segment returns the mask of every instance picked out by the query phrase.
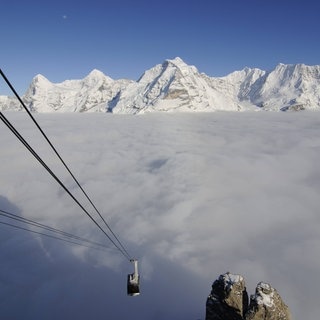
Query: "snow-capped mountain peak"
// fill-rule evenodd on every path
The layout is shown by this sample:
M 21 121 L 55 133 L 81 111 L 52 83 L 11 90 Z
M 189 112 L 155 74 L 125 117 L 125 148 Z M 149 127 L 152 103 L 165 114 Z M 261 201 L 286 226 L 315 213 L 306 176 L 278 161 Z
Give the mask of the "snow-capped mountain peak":
M 320 91 L 319 87 L 320 81 L 320 66 L 307 66 L 303 64 L 292 64 L 286 65 L 280 62 L 274 70 L 266 74 L 255 95 L 251 95 L 251 102 L 256 105 L 268 110 L 285 110 L 318 109 L 320 106 Z
M 167 64 L 168 68 L 169 66 L 175 68 L 184 76 L 186 76 L 190 74 L 198 73 L 197 67 L 188 65 L 179 57 L 174 58 L 176 59 L 166 59 L 163 65 Z
M 104 74 L 104 73 L 96 69 L 93 69 L 84 79 L 84 81 L 90 85 L 90 83 L 105 82 L 109 83 L 113 82 L 113 79 L 112 79 Z
M 106 112 L 107 101 L 111 100 L 116 93 L 130 82 L 130 80 L 118 80 L 116 81 L 105 75 L 101 71 L 94 69 L 83 79 L 79 80 L 66 80 L 60 83 L 52 83 L 42 75 L 36 75 L 23 98 L 24 102 L 31 110 L 39 112 L 50 112 L 54 111 L 61 112 L 76 112 L 93 111 Z
M 33 82 L 36 83 L 37 83 L 41 85 L 45 84 L 49 84 L 50 82 L 47 78 L 40 74 L 38 74 L 34 77 Z
M 320 66 L 308 66 L 303 64 L 289 65 L 279 63 L 274 70 L 268 71 L 247 67 L 242 70 L 233 72 L 224 77 L 210 77 L 203 73 L 199 73 L 196 67 L 185 63 L 179 56 L 173 59 L 166 59 L 162 64 L 158 64 L 143 73 L 138 81 L 128 80 L 114 80 L 97 69 L 92 70 L 85 78 L 78 80 L 66 80 L 60 83 L 52 83 L 42 75 L 38 75 L 33 79 L 29 88 L 22 98 L 25 103 L 31 110 L 39 112 L 73 112 L 92 111 L 120 113 L 140 113 L 156 111 L 187 112 L 225 110 L 231 111 L 250 110 L 287 110 L 320 109 Z M 16 98 L 0 97 L 0 110 L 17 109 L 21 108 Z
M 53 85 L 47 78 L 40 74 L 37 74 L 33 79 L 29 87 L 28 91 L 30 91 L 32 88 L 32 94 L 34 94 L 39 90 L 47 90 L 53 86 Z
M 104 73 L 97 69 L 93 69 L 86 77 L 86 78 L 93 77 L 105 77 Z
M 214 84 L 208 76 L 199 73 L 196 67 L 187 65 L 182 59 L 178 57 L 172 60 L 166 60 L 162 63 L 146 71 L 138 81 L 137 83 L 131 85 L 128 89 L 121 92 L 117 97 L 116 105 L 112 101 L 112 111 L 118 113 L 136 113 L 156 111 L 180 111 L 184 112 L 200 110 L 202 111 L 215 110 L 220 102 L 227 109 L 234 107 L 233 103 L 226 98 L 214 88 Z

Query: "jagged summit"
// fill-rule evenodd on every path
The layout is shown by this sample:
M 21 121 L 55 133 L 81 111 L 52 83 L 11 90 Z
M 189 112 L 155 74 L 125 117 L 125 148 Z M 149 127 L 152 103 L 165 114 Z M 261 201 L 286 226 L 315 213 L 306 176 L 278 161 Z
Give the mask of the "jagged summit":
M 47 78 L 40 74 L 37 74 L 33 79 L 34 82 L 50 82 Z
M 173 59 L 166 59 L 165 62 L 171 63 L 177 65 L 181 64 L 182 65 L 186 65 L 186 64 L 180 57 L 176 57 Z
M 107 76 L 102 72 L 96 69 L 93 69 L 84 79 L 84 80 L 96 82 L 99 81 L 112 82 L 113 80 L 113 79 Z
M 225 110 L 237 110 L 237 106 L 233 99 L 226 96 L 216 88 L 215 83 L 208 76 L 199 73 L 195 67 L 187 65 L 178 57 L 173 60 L 166 60 L 162 63 L 146 71 L 138 81 L 118 94 L 115 100 L 109 104 L 109 109 L 116 113 L 142 113 L 156 111 L 184 112 L 197 111 L 208 111 L 219 110 L 223 105 Z
M 260 305 L 264 305 L 268 307 L 270 307 L 274 306 L 275 302 L 274 303 L 275 293 L 275 289 L 272 288 L 270 284 L 263 282 L 259 282 L 256 288 L 256 294 L 251 296 L 251 300 L 255 301 L 256 304 Z
M 60 83 L 52 83 L 42 75 L 37 75 L 32 81 L 28 90 L 22 99 L 30 109 L 36 112 L 102 112 L 125 113 L 133 114 L 158 111 L 175 112 L 210 112 L 219 110 L 228 111 L 264 110 L 272 111 L 301 110 L 307 109 L 320 110 L 320 66 L 308 66 L 303 64 L 289 65 L 279 63 L 274 70 L 268 71 L 247 67 L 242 70 L 233 72 L 224 77 L 210 77 L 203 73 L 199 73 L 196 67 L 185 63 L 180 57 L 174 57 L 145 71 L 137 81 L 124 79 L 114 80 L 95 68 L 84 79 L 76 80 L 66 80 Z M 19 110 L 22 108 L 16 98 L 0 97 L 0 110 Z
M 207 299 L 206 306 L 206 320 L 218 320 L 223 319 L 242 320 L 247 310 L 248 300 L 248 296 L 244 279 L 241 275 L 236 274 L 232 274 L 228 272 L 220 275 L 213 283 L 211 292 Z
M 23 96 L 23 100 L 30 110 L 38 112 L 86 112 L 91 111 L 106 112 L 107 103 L 115 94 L 129 83 L 132 81 L 128 80 L 114 80 L 95 68 L 84 79 L 76 80 L 66 80 L 60 83 L 52 83 L 42 75 L 38 75 L 34 78 L 25 95 Z
M 47 78 L 40 74 L 37 74 L 33 79 L 30 86 L 39 87 L 47 87 L 51 85 L 52 85 L 50 81 Z
M 89 77 L 105 77 L 105 74 L 99 70 L 98 69 L 94 69 L 86 76 Z
M 232 289 L 234 285 L 240 284 L 244 282 L 244 278 L 240 275 L 236 274 L 232 274 L 229 272 L 227 272 L 227 273 L 220 275 L 219 279 L 224 285 L 225 290 L 229 291 Z
M 180 57 L 177 57 L 173 59 L 166 59 L 163 65 L 167 65 L 167 66 L 171 65 L 171 67 L 175 67 L 185 76 L 187 76 L 190 72 L 193 73 L 198 73 L 197 67 L 186 64 Z
M 280 296 L 276 289 L 273 288 L 270 284 L 263 282 L 259 282 L 255 290 L 255 294 L 250 296 L 250 304 L 249 301 L 244 278 L 240 275 L 228 273 L 220 275 L 213 283 L 211 292 L 208 297 L 206 303 L 206 320 L 283 320 L 291 320 L 291 315 L 289 309 Z

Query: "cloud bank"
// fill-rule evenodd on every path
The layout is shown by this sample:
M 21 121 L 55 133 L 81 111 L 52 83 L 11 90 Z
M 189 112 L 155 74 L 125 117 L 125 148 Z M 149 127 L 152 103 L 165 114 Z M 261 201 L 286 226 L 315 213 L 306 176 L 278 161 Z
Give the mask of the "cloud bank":
M 42 114 L 36 116 L 39 122 L 94 202 L 131 254 L 140 260 L 142 295 L 136 298 L 126 297 L 126 274 L 132 272 L 132 267 L 110 243 L 110 251 L 102 252 L 70 245 L 0 225 L 0 250 L 2 263 L 0 269 L 0 312 L 3 317 L 26 320 L 67 318 L 80 319 L 126 319 L 130 317 L 142 319 L 205 319 L 205 302 L 211 283 L 218 275 L 227 271 L 243 274 L 251 294 L 259 281 L 266 281 L 276 288 L 290 308 L 295 319 L 316 317 L 318 311 L 317 302 L 320 241 L 319 229 L 320 219 L 318 212 L 320 181 L 318 166 L 320 154 L 320 113 L 249 113 L 173 114 L 148 114 L 140 116 L 120 116 L 105 114 Z M 1 181 L 0 208 L 93 240 L 108 244 L 105 237 L 2 124 L 0 128 L 1 156 L 0 177 Z M 8 117 L 81 202 L 91 211 L 80 192 L 24 113 L 6 113 Z

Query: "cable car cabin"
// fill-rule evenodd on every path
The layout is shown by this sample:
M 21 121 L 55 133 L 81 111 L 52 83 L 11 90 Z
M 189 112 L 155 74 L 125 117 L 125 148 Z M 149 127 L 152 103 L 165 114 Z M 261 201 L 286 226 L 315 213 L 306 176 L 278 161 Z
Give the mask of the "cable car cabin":
M 138 272 L 138 261 L 136 260 L 130 260 L 134 265 L 134 273 L 132 274 L 128 274 L 127 283 L 127 294 L 130 296 L 136 296 L 140 294 L 139 282 L 140 278 Z

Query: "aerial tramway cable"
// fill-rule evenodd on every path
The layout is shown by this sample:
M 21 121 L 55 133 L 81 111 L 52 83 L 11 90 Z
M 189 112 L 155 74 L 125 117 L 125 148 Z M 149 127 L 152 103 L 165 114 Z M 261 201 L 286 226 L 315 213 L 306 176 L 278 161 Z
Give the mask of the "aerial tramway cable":
M 83 206 L 75 197 L 63 183 L 46 164 L 30 145 L 27 142 L 20 134 L 3 114 L 4 113 L 0 112 L 0 118 L 4 123 L 19 140 L 29 151 L 47 171 L 58 183 L 68 194 L 77 204 L 87 215 L 94 223 L 107 237 L 118 250 L 130 261 L 131 259 L 127 252 L 122 250 L 121 246 L 120 248 L 115 242 L 97 222 Z
M 127 282 L 127 294 L 131 296 L 135 296 L 140 294 L 139 281 L 140 277 L 138 271 L 138 261 L 131 258 L 128 252 L 108 224 L 73 174 L 60 155 L 25 105 L 22 100 L 0 68 L 0 73 L 3 78 L 21 104 L 33 121 L 53 150 L 71 176 L 104 223 L 115 239 L 114 241 L 110 236 L 90 214 L 62 182 L 54 173 L 14 127 L 4 115 L 0 111 L 0 118 L 4 123 L 19 140 L 58 183 L 68 194 L 95 224 L 107 237 L 111 242 L 122 254 L 130 262 L 134 264 L 134 273 L 128 275 Z M 64 236 L 81 241 L 88 242 L 87 240 L 67 233 L 57 229 L 49 227 L 27 219 L 11 214 L 0 209 L 0 215 L 37 227 L 52 231 Z M 0 221 L 1 224 L 42 235 L 67 242 L 88 247 L 92 247 L 70 240 L 46 234 L 33 230 L 28 229 L 23 227 Z M 100 244 L 94 243 L 96 245 L 100 246 Z M 94 242 L 88 241 L 92 244 Z M 93 247 L 93 248 L 97 249 L 99 248 Z
M 118 244 L 116 246 L 130 261 L 130 256 L 128 252 L 119 239 L 113 231 L 100 212 L 94 204 L 79 182 L 69 168 L 47 136 L 26 106 L 6 76 L 0 68 L 0 73 L 3 78 L 18 100 L 30 117 L 43 136 L 50 146 L 63 165 L 69 173 L 77 185 L 83 193 L 94 209 L 104 223 L 115 239 Z M 105 233 L 105 231 L 97 224 L 93 218 L 89 215 L 90 218 L 98 225 L 101 230 Z M 114 245 L 115 245 L 114 241 L 107 235 Z M 121 246 L 121 250 L 117 247 Z
M 26 228 L 9 223 L 1 221 L 0 220 L 0 224 L 4 225 L 18 229 L 26 231 L 37 234 L 37 235 L 41 235 L 54 239 L 62 241 L 76 245 L 81 246 L 92 249 L 100 250 L 104 250 L 100 248 L 88 245 L 71 240 L 66 239 L 52 235 L 44 233 Z
M 0 209 L 0 216 L 9 219 L 22 223 L 57 234 L 57 237 L 51 235 L 42 233 L 32 230 L 0 221 L 0 224 L 11 226 L 16 228 L 43 235 L 56 239 L 73 243 L 79 245 L 84 245 L 77 242 L 72 242 L 75 241 L 79 241 L 87 243 L 94 246 L 87 246 L 85 247 L 103 250 L 102 248 L 110 250 L 111 248 L 103 244 L 93 241 L 87 239 L 79 236 L 74 235 L 70 233 L 60 230 L 56 228 L 45 225 L 46 224 L 39 223 L 31 219 L 28 219 L 23 217 L 4 210 Z M 73 239 L 68 241 L 66 238 Z M 58 237 L 59 236 L 63 236 L 64 238 Z

